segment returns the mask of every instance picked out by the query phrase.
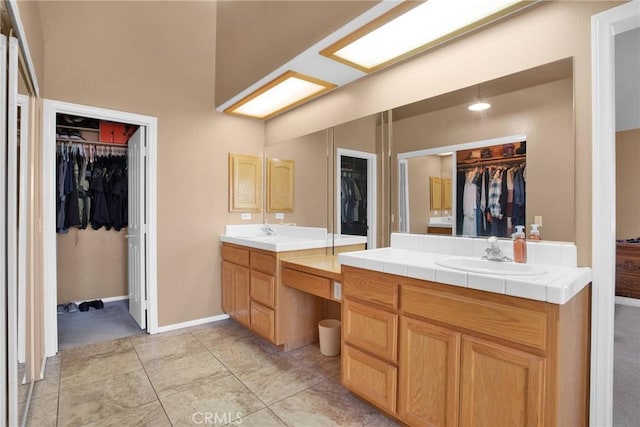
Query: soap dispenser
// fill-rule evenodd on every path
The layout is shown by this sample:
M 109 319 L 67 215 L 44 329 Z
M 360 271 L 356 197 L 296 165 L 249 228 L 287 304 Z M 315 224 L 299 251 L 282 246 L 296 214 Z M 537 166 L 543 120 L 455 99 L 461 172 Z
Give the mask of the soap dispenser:
M 531 227 L 530 235 L 529 236 L 529 240 L 538 241 L 542 240 L 541 239 L 540 233 L 538 229 L 539 225 L 537 224 L 532 224 Z
M 513 241 L 513 245 L 514 261 L 518 263 L 526 263 L 527 258 L 526 247 L 526 238 L 524 230 L 524 225 L 517 225 L 516 228 L 516 232 L 512 234 Z

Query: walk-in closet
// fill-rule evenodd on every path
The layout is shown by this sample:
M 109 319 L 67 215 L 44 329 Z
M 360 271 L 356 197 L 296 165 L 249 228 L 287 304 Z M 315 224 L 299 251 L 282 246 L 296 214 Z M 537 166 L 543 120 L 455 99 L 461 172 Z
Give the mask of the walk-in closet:
M 526 199 L 526 141 L 517 141 L 512 143 L 491 146 L 477 149 L 461 150 L 457 152 L 456 201 L 456 235 L 510 237 L 517 225 L 525 225 Z
M 129 313 L 128 253 L 129 193 L 128 141 L 139 127 L 92 118 L 60 113 L 56 115 L 56 213 L 58 348 L 62 349 L 145 332 Z
M 340 199 L 341 234 L 367 236 L 368 232 L 367 203 L 368 160 L 364 158 L 351 157 L 342 155 L 340 159 L 341 166 Z

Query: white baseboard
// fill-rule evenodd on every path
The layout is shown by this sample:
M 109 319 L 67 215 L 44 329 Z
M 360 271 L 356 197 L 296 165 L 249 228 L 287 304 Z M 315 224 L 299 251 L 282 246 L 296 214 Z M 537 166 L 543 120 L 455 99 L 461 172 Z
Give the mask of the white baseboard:
M 618 304 L 627 306 L 640 307 L 640 299 L 616 296 L 615 299 L 615 304 Z
M 78 305 L 84 302 L 89 302 L 98 299 L 105 303 L 116 301 L 125 300 L 129 299 L 129 295 L 124 295 L 126 296 L 121 296 L 102 298 L 97 298 L 85 300 L 81 300 L 75 301 L 74 302 Z
M 207 323 L 212 322 L 224 320 L 229 318 L 229 314 L 222 314 L 220 315 L 198 319 L 190 321 L 179 323 L 163 326 L 158 327 L 157 333 L 167 332 L 188 327 L 196 326 Z

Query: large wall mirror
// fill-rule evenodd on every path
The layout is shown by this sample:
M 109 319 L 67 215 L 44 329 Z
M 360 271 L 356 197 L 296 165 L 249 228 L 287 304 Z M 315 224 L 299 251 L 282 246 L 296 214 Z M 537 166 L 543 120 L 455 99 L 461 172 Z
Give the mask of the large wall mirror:
M 418 233 L 434 232 L 429 228 L 439 228 L 438 233 L 449 227 L 453 235 L 483 236 L 490 235 L 508 236 L 516 221 L 528 225 L 541 221 L 544 240 L 575 241 L 574 157 L 573 60 L 568 58 L 450 93 L 393 109 L 392 167 L 390 176 L 391 200 L 391 231 Z M 521 205 L 523 218 L 499 224 L 499 231 L 464 221 L 464 180 L 473 170 L 479 178 L 487 164 L 493 164 L 497 170 L 511 171 L 511 181 L 518 170 L 526 188 L 526 205 Z M 441 182 L 450 177 L 451 187 L 442 185 L 437 189 L 451 193 L 452 207 L 448 209 L 431 203 L 430 177 L 439 177 Z M 492 105 L 485 111 L 469 111 L 468 106 L 479 98 Z M 487 213 L 483 210 L 476 219 L 478 223 Z
M 323 130 L 314 133 L 273 144 L 266 147 L 264 153 L 264 169 L 268 175 L 265 180 L 264 209 L 264 220 L 271 224 L 286 224 L 302 226 L 327 228 L 331 232 L 330 220 L 331 193 L 328 179 L 330 171 L 330 130 Z

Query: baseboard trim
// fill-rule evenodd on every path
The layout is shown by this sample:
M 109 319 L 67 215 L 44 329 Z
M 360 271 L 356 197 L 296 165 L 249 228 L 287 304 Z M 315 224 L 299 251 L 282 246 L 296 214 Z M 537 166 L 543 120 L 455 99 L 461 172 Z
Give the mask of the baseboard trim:
M 640 307 L 640 299 L 630 298 L 626 297 L 616 296 L 615 299 L 615 304 L 618 304 L 627 306 Z
M 197 319 L 185 322 L 179 323 L 163 326 L 158 326 L 157 333 L 167 332 L 188 327 L 197 326 L 202 324 L 224 320 L 229 318 L 229 314 L 223 314 L 219 315 L 205 318 Z
M 82 300 L 72 301 L 74 302 L 78 305 L 84 302 L 88 302 L 100 299 L 103 303 L 105 303 L 123 300 L 128 300 L 130 296 L 126 295 L 124 296 L 119 296 L 103 298 L 96 298 L 92 299 Z

